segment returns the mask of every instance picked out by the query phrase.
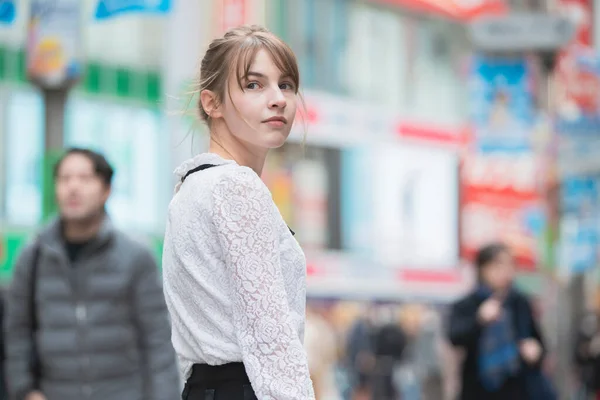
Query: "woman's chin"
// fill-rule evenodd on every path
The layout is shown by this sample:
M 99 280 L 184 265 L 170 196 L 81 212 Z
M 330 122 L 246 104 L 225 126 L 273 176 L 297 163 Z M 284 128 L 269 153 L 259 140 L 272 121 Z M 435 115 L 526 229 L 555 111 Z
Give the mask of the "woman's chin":
M 289 135 L 289 133 L 279 132 L 274 132 L 265 137 L 263 142 L 265 147 L 269 148 L 270 149 L 274 149 L 282 147 L 285 143 Z

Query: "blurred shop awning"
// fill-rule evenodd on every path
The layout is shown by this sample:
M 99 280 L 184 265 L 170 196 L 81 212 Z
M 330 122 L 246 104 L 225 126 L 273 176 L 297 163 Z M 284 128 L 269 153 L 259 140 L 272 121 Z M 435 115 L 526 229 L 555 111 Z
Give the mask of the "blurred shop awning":
M 502 15 L 508 12 L 508 6 L 506 1 L 502 0 L 371 0 L 372 2 L 392 6 L 398 6 L 413 11 L 426 14 L 431 14 L 446 17 L 461 22 L 467 22 L 482 16 L 497 15 Z

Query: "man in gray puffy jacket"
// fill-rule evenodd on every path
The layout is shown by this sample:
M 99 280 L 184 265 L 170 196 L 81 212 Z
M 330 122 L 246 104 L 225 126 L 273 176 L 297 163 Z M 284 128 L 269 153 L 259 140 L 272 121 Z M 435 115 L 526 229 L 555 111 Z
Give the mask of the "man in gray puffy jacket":
M 114 228 L 105 212 L 105 204 L 110 194 L 113 170 L 102 155 L 85 149 L 70 149 L 57 163 L 54 175 L 60 217 L 44 229 L 20 254 L 6 300 L 5 337 L 7 382 L 11 400 L 172 400 L 180 397 L 180 382 L 177 370 L 175 354 L 170 341 L 170 325 L 155 261 L 147 249 Z M 32 372 L 31 352 L 38 356 L 39 374 Z

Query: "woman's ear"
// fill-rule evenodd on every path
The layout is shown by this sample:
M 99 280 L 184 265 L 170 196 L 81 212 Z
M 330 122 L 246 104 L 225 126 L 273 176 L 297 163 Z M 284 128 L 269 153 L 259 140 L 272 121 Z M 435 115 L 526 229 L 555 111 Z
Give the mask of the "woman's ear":
M 220 102 L 218 100 L 217 95 L 213 91 L 205 89 L 200 94 L 200 99 L 202 107 L 211 119 L 218 118 L 222 117 L 222 114 Z

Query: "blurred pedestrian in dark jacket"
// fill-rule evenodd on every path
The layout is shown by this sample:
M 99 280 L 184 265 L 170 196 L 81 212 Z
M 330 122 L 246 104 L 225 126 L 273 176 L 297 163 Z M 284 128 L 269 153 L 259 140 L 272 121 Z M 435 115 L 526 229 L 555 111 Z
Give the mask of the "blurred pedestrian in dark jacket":
M 105 205 L 110 193 L 113 170 L 102 155 L 83 149 L 72 149 L 63 156 L 55 167 L 54 176 L 60 217 L 48 225 L 21 253 L 16 263 L 14 274 L 6 300 L 5 338 L 7 381 L 12 400 L 171 400 L 180 397 L 181 387 L 174 350 L 170 338 L 170 324 L 155 261 L 147 249 L 113 227 L 105 211 Z
M 356 320 L 350 329 L 346 346 L 347 361 L 350 375 L 350 384 L 352 387 L 353 398 L 364 398 L 371 389 L 371 381 L 375 366 L 375 334 L 376 330 L 375 311 L 375 306 L 369 306 L 364 315 Z
M 591 311 L 585 315 L 579 323 L 575 351 L 575 359 L 579 369 L 579 377 L 582 384 L 582 390 L 589 396 L 593 396 L 594 399 L 600 399 L 600 297 L 598 297 L 596 309 Z
M 449 323 L 449 338 L 452 344 L 464 348 L 466 355 L 462 369 L 462 389 L 461 400 L 554 400 L 554 392 L 540 370 L 544 355 L 544 347 L 540 332 L 527 297 L 513 286 L 514 272 L 514 260 L 508 248 L 502 244 L 491 244 L 481 249 L 476 256 L 476 266 L 478 270 L 478 285 L 473 292 L 453 305 Z
M 406 335 L 394 314 L 393 307 L 382 309 L 382 314 L 388 314 L 383 317 L 381 326 L 377 329 L 374 339 L 374 349 L 376 361 L 375 366 L 372 384 L 373 400 L 396 400 L 399 396 L 399 392 L 394 380 L 394 373 L 400 365 L 406 345 Z
M 5 364 L 6 357 L 4 347 L 5 339 L 4 330 L 0 328 L 0 400 L 7 400 L 8 396 L 6 386 L 6 382 L 5 375 L 6 377 L 4 362 Z M 0 322 L 4 321 L 5 315 L 5 292 L 4 288 L 0 288 Z

